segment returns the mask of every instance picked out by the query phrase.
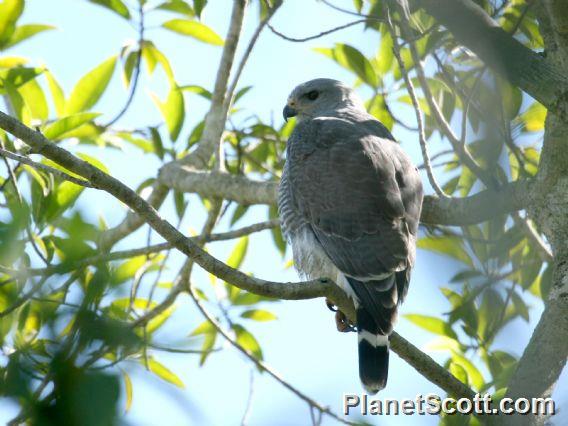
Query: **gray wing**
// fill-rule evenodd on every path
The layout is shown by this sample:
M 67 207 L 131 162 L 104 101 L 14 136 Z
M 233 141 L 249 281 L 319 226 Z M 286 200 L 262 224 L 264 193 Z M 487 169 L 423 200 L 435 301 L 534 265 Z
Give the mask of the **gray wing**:
M 377 126 L 378 122 L 358 123 L 338 118 L 313 119 L 297 126 L 288 144 L 288 154 L 286 178 L 290 193 L 290 208 L 303 220 L 309 224 L 326 253 L 337 267 L 347 275 L 364 280 L 376 278 L 404 270 L 413 262 L 415 239 L 419 220 L 422 198 L 422 185 L 417 171 L 406 154 L 383 127 Z

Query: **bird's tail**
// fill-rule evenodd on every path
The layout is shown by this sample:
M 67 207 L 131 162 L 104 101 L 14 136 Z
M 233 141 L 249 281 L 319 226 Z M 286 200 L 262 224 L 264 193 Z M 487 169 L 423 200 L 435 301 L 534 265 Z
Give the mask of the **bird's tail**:
M 347 276 L 349 284 L 357 298 L 357 307 L 356 314 L 358 334 L 359 367 L 360 379 L 367 392 L 374 394 L 386 386 L 388 376 L 389 354 L 389 336 L 392 332 L 394 324 L 396 320 L 398 307 L 406 293 L 409 279 L 408 271 L 399 271 L 382 279 L 363 282 Z
M 375 321 L 366 309 L 361 306 L 356 311 L 357 318 L 358 338 L 359 366 L 359 373 L 360 379 L 366 391 L 371 394 L 375 394 L 386 386 L 388 377 L 389 359 L 389 355 L 388 336 L 382 335 Z

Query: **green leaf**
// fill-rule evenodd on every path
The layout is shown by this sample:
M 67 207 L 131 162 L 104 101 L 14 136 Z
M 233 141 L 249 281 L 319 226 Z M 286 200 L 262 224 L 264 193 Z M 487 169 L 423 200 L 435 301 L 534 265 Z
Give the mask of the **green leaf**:
M 22 96 L 16 88 L 8 81 L 4 82 L 5 89 L 10 101 L 12 109 L 14 112 L 17 118 L 25 124 L 29 126 L 31 118 L 31 114 Z
M 239 269 L 245 257 L 248 247 L 249 239 L 248 235 L 240 238 L 235 247 L 231 253 L 227 261 L 227 265 L 231 266 L 232 268 Z
M 107 167 L 98 159 L 87 154 L 83 153 L 76 153 L 76 156 L 80 158 L 84 161 L 108 174 L 109 171 Z
M 37 24 L 26 24 L 28 25 L 17 26 L 15 30 L 8 42 L 5 48 L 11 47 L 27 39 L 32 37 L 37 34 L 42 32 L 55 29 L 55 27 L 49 25 Z
M 468 378 L 468 382 L 473 385 L 474 389 L 479 390 L 483 387 L 485 381 L 482 375 L 475 365 L 469 360 L 460 354 L 454 351 L 452 355 L 452 362 L 460 365 L 466 371 Z
M 215 332 L 216 332 L 216 330 L 212 323 L 206 320 L 196 327 L 190 334 L 190 336 L 194 336 L 208 334 Z
M 97 4 L 111 10 L 116 13 L 122 17 L 129 20 L 131 16 L 127 6 L 126 6 L 122 0 L 87 0 L 92 3 Z
M 247 306 L 256 304 L 260 302 L 277 302 L 279 299 L 270 298 L 261 296 L 251 293 L 244 291 L 240 291 L 232 301 L 232 304 L 236 306 Z
M 547 111 L 545 107 L 541 103 L 535 102 L 520 116 L 523 122 L 526 130 L 530 132 L 536 132 L 544 130 L 544 122 L 546 117 Z
M 148 322 L 146 329 L 147 333 L 151 334 L 157 330 L 162 326 L 175 310 L 177 308 L 174 306 L 170 306 L 154 318 Z
M 19 92 L 30 112 L 32 118 L 38 119 L 45 122 L 48 119 L 49 111 L 46 97 L 41 87 L 35 78 L 34 79 L 21 86 Z
M 46 71 L 45 74 L 52 97 L 56 111 L 58 116 L 63 116 L 65 112 L 65 95 L 61 87 L 53 75 L 48 71 Z
M 90 122 L 102 114 L 96 113 L 79 113 L 64 117 L 44 127 L 42 131 L 45 137 L 51 140 L 59 140 L 64 139 L 65 135 L 71 131 L 76 129 L 86 123 Z
M 51 221 L 72 206 L 83 191 L 84 187 L 75 184 L 67 181 L 64 181 L 52 192 L 53 196 L 50 201 L 45 213 L 45 217 L 46 221 Z
M 159 62 L 171 83 L 174 81 L 174 77 L 173 70 L 166 56 L 150 41 L 145 40 L 142 44 L 142 51 L 143 57 L 146 62 L 149 74 L 151 74 L 154 72 L 155 68 Z
M 4 57 L 0 57 L 0 68 L 13 68 L 18 67 L 24 65 L 30 61 L 26 58 L 15 56 L 6 56 Z
M 270 321 L 277 319 L 277 316 L 270 312 L 265 310 L 259 309 L 254 309 L 252 310 L 247 310 L 242 313 L 241 317 L 254 320 L 255 321 L 263 322 Z
M 66 106 L 66 116 L 87 110 L 94 106 L 98 101 L 106 89 L 113 75 L 117 60 L 117 56 L 113 56 L 102 63 L 82 77 L 76 85 L 73 90 Z
M 478 311 L 478 335 L 487 343 L 493 339 L 503 324 L 500 322 L 501 318 L 500 316 L 504 308 L 504 303 L 500 294 L 496 290 L 489 288 L 484 292 L 481 304 L 480 304 Z
M 463 247 L 463 243 L 462 239 L 456 236 L 448 235 L 443 236 L 428 236 L 423 238 L 418 241 L 417 247 L 449 256 L 462 262 L 469 266 L 473 267 L 473 262 Z
M 24 0 L 4 0 L 0 5 L 0 49 L 4 48 L 15 32 L 16 24 L 24 9 Z
M 211 100 L 212 98 L 212 93 L 206 89 L 200 86 L 196 85 L 186 85 L 180 87 L 180 90 L 186 91 L 197 94 L 201 96 L 206 99 Z
M 173 12 L 177 13 L 191 17 L 195 16 L 195 13 L 191 7 L 185 2 L 181 0 L 169 0 L 157 6 L 156 9 L 164 10 Z
M 198 18 L 201 18 L 201 15 L 203 10 L 207 3 L 207 0 L 193 0 L 193 6 L 195 13 Z
M 135 50 L 128 53 L 128 54 L 125 60 L 122 60 L 123 68 L 123 78 L 125 85 L 127 88 L 130 86 L 132 74 L 134 69 L 137 64 L 139 55 L 139 51 Z
M 437 334 L 450 337 L 457 340 L 457 336 L 456 334 L 449 324 L 438 318 L 430 316 L 415 314 L 408 314 L 403 316 L 415 324 L 422 328 L 431 332 Z
M 369 60 L 357 49 L 347 44 L 337 43 L 333 49 L 328 49 L 316 48 L 315 51 L 326 55 L 345 68 L 353 72 L 366 83 L 375 89 L 379 85 L 377 76 Z
M 184 215 L 188 204 L 189 203 L 185 201 L 185 195 L 184 193 L 180 191 L 174 190 L 174 202 L 176 213 L 179 219 L 181 220 L 183 216 Z
M 148 260 L 146 255 L 141 255 L 130 259 L 124 262 L 119 266 L 115 270 L 112 276 L 112 283 L 116 285 L 127 281 L 135 276 L 136 272 L 144 266 Z
M 151 357 L 148 360 L 148 367 L 150 371 L 163 380 L 183 389 L 185 387 L 183 383 L 180 378 L 162 364 L 158 362 L 155 358 Z
M 245 95 L 252 89 L 252 86 L 247 86 L 237 91 L 237 92 L 234 97 L 233 105 L 234 104 L 235 104 Z
M 451 283 L 456 283 L 469 280 L 470 279 L 479 277 L 483 275 L 480 271 L 472 269 L 467 269 L 459 272 L 454 275 L 450 280 Z
M 468 376 L 466 371 L 461 365 L 451 361 L 448 369 L 449 369 L 450 373 L 463 383 L 467 385 L 469 384 L 468 381 Z
M 119 310 L 124 311 L 128 310 L 132 302 L 132 307 L 138 309 L 145 310 L 145 309 L 154 307 L 158 303 L 154 302 L 150 302 L 149 300 L 141 298 L 136 298 L 132 300 L 128 297 L 124 297 L 126 298 L 121 298 L 113 300 L 110 306 L 118 309 Z
M 513 291 L 512 296 L 512 301 L 515 308 L 515 309 L 524 320 L 528 322 L 529 320 L 529 312 L 526 304 L 520 295 L 515 291 Z
M 247 212 L 249 208 L 250 207 L 242 204 L 238 204 L 234 211 L 230 221 L 230 225 L 231 227 L 235 225 Z
M 125 413 L 129 412 L 130 409 L 132 404 L 133 388 L 132 383 L 130 377 L 127 373 L 123 371 L 122 374 L 125 386 L 125 395 L 126 399 L 125 406 Z
M 171 86 L 167 99 L 162 103 L 156 95 L 151 94 L 153 100 L 158 107 L 165 121 L 172 141 L 176 141 L 182 128 L 185 115 L 185 107 L 183 95 L 180 89 L 176 86 Z
M 236 342 L 250 353 L 257 359 L 262 360 L 263 358 L 261 347 L 255 337 L 249 332 L 245 328 L 238 324 L 234 324 L 232 327 L 236 334 Z
M 366 107 L 369 113 L 379 120 L 387 129 L 392 130 L 394 123 L 394 119 L 390 112 L 385 99 L 380 93 L 370 99 L 367 103 Z
M 206 43 L 222 46 L 224 42 L 222 38 L 210 28 L 204 24 L 200 22 L 183 19 L 173 19 L 166 22 L 162 25 L 165 28 L 183 35 L 189 36 Z
M 211 353 L 216 341 L 217 335 L 217 331 L 216 329 L 210 333 L 206 334 L 201 348 L 203 352 L 200 358 L 199 366 L 202 366 Z
M 0 89 L 5 89 L 9 86 L 16 89 L 28 82 L 34 79 L 45 71 L 43 68 L 17 67 L 13 68 L 4 70 L 0 70 Z
M 388 31 L 381 31 L 381 38 L 380 47 L 375 59 L 375 69 L 377 70 L 378 74 L 382 76 L 388 73 L 392 67 L 394 59 L 393 50 L 393 41 L 391 36 Z
M 158 157 L 162 160 L 163 160 L 164 156 L 164 148 L 162 140 L 159 131 L 154 127 L 150 127 L 149 129 L 151 133 L 152 138 L 152 142 L 154 149 L 154 151 Z

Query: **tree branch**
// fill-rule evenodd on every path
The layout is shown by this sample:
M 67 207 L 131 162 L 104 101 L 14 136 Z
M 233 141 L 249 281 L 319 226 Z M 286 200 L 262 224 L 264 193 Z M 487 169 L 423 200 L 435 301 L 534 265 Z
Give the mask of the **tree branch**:
M 88 257 L 76 262 L 67 262 L 42 268 L 32 268 L 21 270 L 8 270 L 0 266 L 0 271 L 4 272 L 10 275 L 37 276 L 68 273 L 74 270 L 101 262 L 106 262 L 126 259 L 143 255 L 149 255 L 174 248 L 173 243 L 165 242 L 139 248 L 110 252 L 112 253 L 102 253 L 94 256 Z M 230 231 L 212 234 L 204 238 L 205 242 L 225 241 L 237 238 L 254 233 L 273 228 L 279 225 L 279 219 L 275 219 L 258 223 Z M 189 238 L 196 242 L 203 237 L 197 236 Z
M 455 226 L 474 224 L 488 220 L 497 215 L 524 209 L 529 202 L 529 194 L 533 182 L 529 180 L 525 181 L 519 180 L 493 190 L 485 190 L 471 196 L 463 198 L 441 199 L 436 196 L 425 196 L 423 205 L 421 221 L 426 224 L 450 225 Z M 257 204 L 267 204 L 272 205 L 276 204 L 277 183 L 270 181 L 259 181 L 240 176 L 236 176 L 225 173 L 212 173 L 196 171 L 172 162 L 161 170 L 159 177 L 161 183 L 182 192 L 197 193 L 204 196 L 217 196 L 246 205 Z
M 450 395 L 457 398 L 465 397 L 471 400 L 476 395 L 471 389 L 446 370 L 441 367 L 429 356 L 413 345 L 397 333 L 393 332 L 390 337 L 390 348 L 405 361 L 412 366 L 423 376 L 430 381 L 446 391 Z
M 224 104 L 228 82 L 237 47 L 244 18 L 246 0 L 233 0 L 233 9 L 220 63 L 218 70 L 210 108 L 207 115 L 202 137 L 195 150 L 182 160 L 183 164 L 198 169 L 206 168 L 215 148 L 220 142 L 226 119 L 226 112 L 224 108 Z M 144 219 L 134 213 L 130 212 L 120 224 L 104 233 L 100 238 L 99 245 L 103 250 L 110 248 L 117 242 L 136 230 L 145 223 Z M 167 197 L 169 188 L 157 182 L 152 187 L 152 191 L 148 198 L 148 203 L 154 208 L 158 209 Z
M 202 169 L 207 167 L 209 161 L 215 149 L 215 147 L 219 145 L 225 125 L 228 111 L 225 107 L 225 101 L 227 94 L 227 86 L 240 36 L 244 18 L 247 0 L 233 0 L 233 8 L 229 27 L 225 42 L 220 64 L 218 70 L 214 88 L 212 95 L 211 107 L 205 119 L 205 123 L 203 133 L 200 141 L 196 149 L 181 161 L 183 164 Z
M 90 182 L 80 179 L 74 177 L 64 172 L 54 168 L 41 163 L 38 163 L 25 156 L 8 151 L 0 147 L 0 156 L 6 157 L 19 162 L 20 163 L 28 165 L 36 169 L 44 171 L 60 178 L 81 186 L 89 188 L 93 188 Z
M 273 26 L 269 24 L 268 26 L 271 31 L 276 35 L 281 38 L 287 41 L 300 43 L 320 38 L 330 34 L 352 26 L 363 23 L 368 21 L 365 19 L 361 19 L 359 20 L 353 21 L 343 25 L 335 27 L 329 30 L 323 31 L 319 33 L 314 35 L 301 38 L 296 38 L 288 36 L 277 30 Z
M 415 0 L 416 4 L 421 7 L 443 25 L 465 46 L 473 51 L 482 61 L 540 102 L 550 110 L 556 110 L 558 102 L 565 98 L 568 92 L 568 79 L 564 73 L 539 54 L 527 48 L 505 31 L 480 7 L 471 0 Z

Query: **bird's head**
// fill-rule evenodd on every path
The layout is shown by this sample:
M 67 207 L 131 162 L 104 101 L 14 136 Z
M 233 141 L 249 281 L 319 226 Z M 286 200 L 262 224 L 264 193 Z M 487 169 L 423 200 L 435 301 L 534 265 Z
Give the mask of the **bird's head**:
M 290 94 L 283 112 L 284 119 L 297 116 L 299 121 L 308 118 L 312 118 L 325 115 L 343 108 L 359 108 L 364 109 L 362 102 L 355 92 L 341 82 L 333 79 L 319 78 L 298 85 Z

